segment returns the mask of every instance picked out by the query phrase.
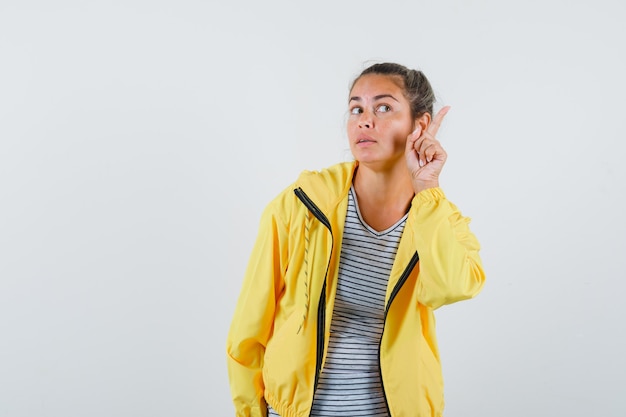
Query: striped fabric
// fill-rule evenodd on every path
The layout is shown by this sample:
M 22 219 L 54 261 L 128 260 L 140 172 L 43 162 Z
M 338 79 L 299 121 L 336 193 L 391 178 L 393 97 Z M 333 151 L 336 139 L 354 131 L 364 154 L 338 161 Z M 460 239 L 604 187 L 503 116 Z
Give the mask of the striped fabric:
M 369 416 L 389 416 L 381 384 L 378 356 L 378 349 L 383 327 L 384 303 L 386 289 L 389 276 L 407 216 L 385 231 L 378 232 L 367 225 L 361 217 L 353 188 L 349 194 L 348 208 L 341 252 L 337 293 L 331 325 L 328 354 L 315 394 L 311 416 L 320 417 L 340 416 L 346 417 Z M 269 416 L 279 416 L 270 407 Z

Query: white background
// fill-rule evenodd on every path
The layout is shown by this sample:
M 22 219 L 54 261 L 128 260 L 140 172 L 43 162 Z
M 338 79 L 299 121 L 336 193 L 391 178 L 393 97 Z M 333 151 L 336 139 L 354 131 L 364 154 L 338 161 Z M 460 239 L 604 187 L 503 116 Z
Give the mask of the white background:
M 426 72 L 441 102 L 452 106 L 439 135 L 450 156 L 441 183 L 449 198 L 473 219 L 472 228 L 480 240 L 488 282 L 477 299 L 438 309 L 438 331 L 445 378 L 448 417 L 626 416 L 626 327 L 625 180 L 626 4 L 622 0 L 570 1 L 282 1 L 0 1 L 0 417 L 233 416 L 225 364 L 225 337 L 263 206 L 304 169 L 318 169 L 350 158 L 344 130 L 348 89 L 353 77 L 372 62 L 395 61 Z

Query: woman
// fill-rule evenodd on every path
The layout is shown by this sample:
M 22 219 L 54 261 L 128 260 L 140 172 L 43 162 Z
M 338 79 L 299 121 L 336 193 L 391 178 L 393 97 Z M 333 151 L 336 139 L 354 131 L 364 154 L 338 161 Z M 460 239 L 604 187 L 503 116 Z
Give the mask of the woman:
M 378 416 L 441 416 L 443 409 L 443 383 L 435 332 L 433 311 L 438 307 L 475 296 L 485 283 L 478 242 L 467 226 L 469 222 L 445 196 L 437 181 L 447 155 L 435 136 L 449 108 L 445 107 L 432 119 L 434 93 L 424 74 L 390 62 L 366 68 L 355 80 L 350 91 L 347 131 L 354 162 L 338 164 L 320 172 L 306 172 L 268 205 L 262 216 L 259 234 L 249 263 L 227 341 L 229 378 L 237 416 Z

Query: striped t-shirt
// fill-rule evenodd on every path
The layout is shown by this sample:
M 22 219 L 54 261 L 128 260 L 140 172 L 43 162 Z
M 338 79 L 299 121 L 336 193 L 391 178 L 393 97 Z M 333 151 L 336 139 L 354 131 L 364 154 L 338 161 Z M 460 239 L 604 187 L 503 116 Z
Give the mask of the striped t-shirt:
M 310 416 L 316 417 L 345 416 L 356 417 L 389 416 L 381 383 L 378 350 L 383 328 L 386 290 L 389 276 L 406 220 L 406 215 L 395 224 L 386 230 L 378 232 L 365 223 L 360 213 L 353 188 L 350 188 L 347 214 L 340 259 L 337 292 L 331 324 L 327 358 L 319 379 Z M 279 416 L 269 406 L 269 416 Z

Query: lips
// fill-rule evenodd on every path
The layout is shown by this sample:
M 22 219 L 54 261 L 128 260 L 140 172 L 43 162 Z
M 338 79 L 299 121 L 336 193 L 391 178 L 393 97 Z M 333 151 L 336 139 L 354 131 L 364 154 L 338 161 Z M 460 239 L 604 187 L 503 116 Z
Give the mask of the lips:
M 374 139 L 368 136 L 364 135 L 360 135 L 357 139 L 356 143 L 358 144 L 367 143 L 372 143 L 376 142 Z

